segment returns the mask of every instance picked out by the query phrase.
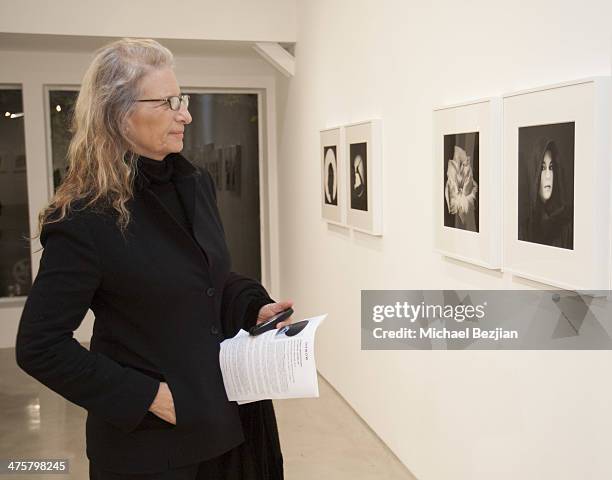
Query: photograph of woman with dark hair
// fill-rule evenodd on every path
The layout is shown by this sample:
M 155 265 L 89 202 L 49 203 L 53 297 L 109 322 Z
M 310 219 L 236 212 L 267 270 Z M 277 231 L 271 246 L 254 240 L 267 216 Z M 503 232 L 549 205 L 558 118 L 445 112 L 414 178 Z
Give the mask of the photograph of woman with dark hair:
M 573 250 L 573 188 L 574 166 L 574 123 L 558 124 L 519 128 L 519 218 L 518 239 L 524 241 Z

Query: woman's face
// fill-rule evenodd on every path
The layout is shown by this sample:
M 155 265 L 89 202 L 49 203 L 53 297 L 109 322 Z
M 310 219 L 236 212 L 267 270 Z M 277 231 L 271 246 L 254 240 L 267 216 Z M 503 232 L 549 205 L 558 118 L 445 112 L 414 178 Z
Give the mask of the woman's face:
M 547 202 L 550 198 L 552 194 L 553 188 L 553 181 L 554 175 L 553 168 L 554 166 L 552 156 L 550 150 L 547 150 L 544 155 L 541 166 L 541 174 L 539 194 L 540 199 L 544 202 Z
M 179 153 L 183 148 L 183 134 L 185 125 L 191 123 L 192 118 L 187 109 L 182 106 L 178 111 L 171 110 L 168 102 L 136 102 L 132 111 L 127 120 L 127 127 L 126 136 L 132 144 L 132 150 L 136 153 L 157 160 L 161 160 L 170 153 Z M 163 69 L 153 70 L 143 77 L 140 84 L 141 92 L 139 99 L 155 99 L 181 95 L 180 90 L 172 67 Z

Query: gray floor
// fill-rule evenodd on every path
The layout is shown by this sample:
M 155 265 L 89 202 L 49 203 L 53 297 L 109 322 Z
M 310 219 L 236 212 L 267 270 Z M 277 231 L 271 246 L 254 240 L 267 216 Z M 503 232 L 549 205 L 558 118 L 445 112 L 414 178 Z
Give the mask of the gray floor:
M 393 480 L 410 480 L 414 478 L 396 458 L 324 379 L 319 378 L 320 398 L 276 401 L 275 404 L 285 462 L 285 477 L 289 480 L 311 479 L 356 480 L 384 479 Z M 70 462 L 70 479 L 88 479 L 88 461 L 85 454 L 84 435 L 85 410 L 68 402 L 27 375 L 16 366 L 14 359 L 14 349 L 0 349 L 0 460 L 12 458 L 67 458 Z M 10 476 L 14 479 L 57 480 L 68 477 L 62 475 L 20 475 Z

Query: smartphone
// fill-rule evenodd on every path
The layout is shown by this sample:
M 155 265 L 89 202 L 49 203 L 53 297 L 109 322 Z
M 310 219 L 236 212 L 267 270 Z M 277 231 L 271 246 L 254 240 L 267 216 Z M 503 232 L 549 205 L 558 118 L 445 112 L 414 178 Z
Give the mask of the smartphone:
M 288 308 L 272 317 L 265 322 L 254 326 L 249 330 L 250 335 L 256 336 L 270 330 L 275 329 L 277 324 L 281 322 L 291 316 L 294 312 L 292 308 Z

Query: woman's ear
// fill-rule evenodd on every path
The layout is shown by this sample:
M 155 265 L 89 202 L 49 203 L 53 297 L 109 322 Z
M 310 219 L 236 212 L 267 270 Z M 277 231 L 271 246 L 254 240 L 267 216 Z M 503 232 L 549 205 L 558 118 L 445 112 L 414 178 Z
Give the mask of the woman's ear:
M 122 132 L 126 137 L 129 135 L 130 131 L 130 117 L 126 118 L 122 126 Z
M 121 132 L 124 139 L 127 144 L 130 148 L 134 148 L 133 142 L 131 138 L 131 122 L 129 116 L 123 123 L 121 127 Z
M 132 145 L 132 140 L 131 136 L 132 130 L 132 124 L 130 118 L 128 117 L 123 124 L 122 129 L 122 134 L 125 140 L 128 144 Z

